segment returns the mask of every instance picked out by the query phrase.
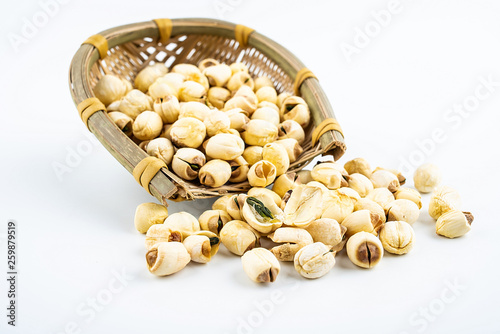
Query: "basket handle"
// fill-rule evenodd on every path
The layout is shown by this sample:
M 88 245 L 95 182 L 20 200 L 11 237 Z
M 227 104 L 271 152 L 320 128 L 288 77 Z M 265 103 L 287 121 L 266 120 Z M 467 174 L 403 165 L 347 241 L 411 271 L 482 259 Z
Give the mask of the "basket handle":
M 319 143 L 323 155 L 332 155 L 335 161 L 342 157 L 346 149 L 343 132 L 340 125 L 336 119 L 335 115 L 326 95 L 319 85 L 317 77 L 309 70 L 305 67 L 296 72 L 294 86 L 294 93 L 301 96 L 307 101 L 315 127 L 312 133 L 311 143 L 314 148 Z

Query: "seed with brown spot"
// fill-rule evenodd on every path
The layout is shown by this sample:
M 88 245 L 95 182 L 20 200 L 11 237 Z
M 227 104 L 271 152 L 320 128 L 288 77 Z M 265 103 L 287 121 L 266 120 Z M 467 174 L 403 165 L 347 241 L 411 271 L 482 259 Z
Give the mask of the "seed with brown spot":
M 400 183 L 397 176 L 386 170 L 382 170 L 380 169 L 373 172 L 370 178 L 373 184 L 374 188 L 387 188 L 392 194 L 399 189 Z
M 187 237 L 183 242 L 185 247 L 189 253 L 192 261 L 200 263 L 208 263 L 211 259 L 218 251 L 220 240 L 215 233 L 208 231 L 199 231 Z
M 208 162 L 202 167 L 200 168 L 199 175 L 199 179 L 201 184 L 211 187 L 219 187 L 225 184 L 230 178 L 232 173 L 230 164 L 226 161 L 217 159 L 213 159 Z
M 280 270 L 280 266 L 279 262 L 273 254 L 268 250 L 264 248 L 256 248 L 246 252 L 242 257 L 242 262 L 243 268 L 248 277 L 255 282 L 260 283 L 267 283 L 274 282 L 278 275 Z
M 277 173 L 276 167 L 270 162 L 266 160 L 261 160 L 251 166 L 248 173 L 247 177 L 249 182 L 251 186 L 256 187 L 265 187 L 272 183 L 275 180 Z
M 156 243 L 161 242 L 182 242 L 182 234 L 180 231 L 170 227 L 164 224 L 155 224 L 148 229 L 146 236 L 145 243 L 146 249 L 151 249 Z
M 210 231 L 218 235 L 223 226 L 229 221 L 233 219 L 227 212 L 227 206 L 222 210 L 208 210 L 202 213 L 198 219 L 202 230 Z
M 348 240 L 346 248 L 348 257 L 354 264 L 363 268 L 373 268 L 380 261 L 383 256 L 383 248 L 382 244 L 378 238 L 372 234 L 367 232 L 359 232 L 355 234 Z
M 190 255 L 182 243 L 176 242 L 159 242 L 152 247 L 146 254 L 146 259 L 149 271 L 156 276 L 164 276 L 173 274 L 184 268 L 191 260 Z
M 357 233 L 362 231 L 372 233 L 370 234 L 377 235 L 384 222 L 380 219 L 380 216 L 367 210 L 363 209 L 363 210 L 356 211 L 349 215 L 342 221 L 342 225 L 347 228 L 346 236 L 350 237 Z
M 473 220 L 473 215 L 469 212 L 463 212 L 459 210 L 452 210 L 447 212 L 440 216 L 436 222 L 436 233 L 443 236 L 450 238 L 454 238 L 462 236 L 469 232 L 471 229 L 471 224 Z

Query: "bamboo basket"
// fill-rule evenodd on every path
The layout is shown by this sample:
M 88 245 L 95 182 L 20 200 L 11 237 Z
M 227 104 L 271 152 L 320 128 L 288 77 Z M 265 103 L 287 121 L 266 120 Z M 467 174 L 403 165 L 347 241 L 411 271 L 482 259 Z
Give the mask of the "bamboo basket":
M 345 153 L 345 141 L 340 129 L 322 131 L 317 144 L 313 147 L 311 140 L 311 135 L 314 129 L 327 119 L 336 119 L 332 108 L 316 77 L 307 76 L 298 82 L 296 77 L 305 66 L 291 52 L 268 38 L 246 27 L 219 20 L 208 19 L 188 18 L 189 19 L 163 19 L 125 25 L 106 30 L 84 42 L 75 54 L 70 67 L 69 81 L 72 97 L 76 105 L 94 96 L 93 87 L 104 74 L 111 74 L 133 81 L 138 72 L 147 66 L 156 62 L 163 62 L 170 68 L 179 63 L 189 63 L 197 65 L 202 59 L 213 58 L 228 64 L 240 61 L 247 65 L 252 76 L 269 76 L 274 83 L 278 93 L 285 92 L 296 93 L 303 97 L 309 106 L 313 120 L 306 130 L 306 140 L 303 145 L 304 151 L 297 161 L 290 165 L 289 171 L 299 171 L 318 155 L 332 155 L 335 161 Z M 249 183 L 227 184 L 218 188 L 205 187 L 196 181 L 185 181 L 166 168 L 161 168 L 144 188 L 166 206 L 168 199 L 176 201 L 211 197 L 247 191 L 250 187 Z M 105 110 L 98 110 L 89 117 L 86 123 L 89 129 L 115 158 L 131 173 L 140 162 L 149 155 L 126 135 L 108 118 Z

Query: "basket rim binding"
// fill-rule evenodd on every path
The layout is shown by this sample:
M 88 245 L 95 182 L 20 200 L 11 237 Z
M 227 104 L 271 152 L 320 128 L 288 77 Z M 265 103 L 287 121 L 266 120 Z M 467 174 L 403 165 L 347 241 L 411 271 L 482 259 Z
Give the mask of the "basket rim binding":
M 275 63 L 292 79 L 297 77 L 305 67 L 302 62 L 289 51 L 279 44 L 259 33 L 243 26 L 220 20 L 203 18 L 180 18 L 171 20 L 165 19 L 128 24 L 109 29 L 93 36 L 93 44 L 82 44 L 74 56 L 70 66 L 69 77 L 70 89 L 74 103 L 78 106 L 84 101 L 94 96 L 90 83 L 90 71 L 92 67 L 101 57 L 105 57 L 109 48 L 148 37 L 154 40 L 165 39 L 165 29 L 157 22 L 166 21 L 170 24 L 168 28 L 169 36 L 196 34 L 205 34 L 219 36 L 245 42 L 247 47 L 255 48 Z M 148 157 L 147 153 L 142 150 L 111 121 L 107 116 L 104 108 L 94 106 L 94 110 L 84 117 L 89 129 L 115 158 L 131 173 L 142 160 Z M 184 186 L 183 181 L 174 175 L 166 168 L 161 168 L 144 187 L 164 205 L 168 205 L 167 200 L 180 200 L 220 196 L 225 194 L 215 189 L 211 192 L 205 191 L 203 196 L 197 196 Z M 297 87 L 301 95 L 308 104 L 311 111 L 314 126 L 324 126 L 324 120 L 336 118 L 329 102 L 317 79 L 313 76 L 314 80 L 303 80 Z M 343 134 L 339 128 L 327 128 L 321 133 L 317 145 L 312 148 L 310 160 L 320 154 L 333 156 L 336 161 L 343 155 L 346 149 Z M 241 34 L 242 28 L 247 33 L 242 39 Z

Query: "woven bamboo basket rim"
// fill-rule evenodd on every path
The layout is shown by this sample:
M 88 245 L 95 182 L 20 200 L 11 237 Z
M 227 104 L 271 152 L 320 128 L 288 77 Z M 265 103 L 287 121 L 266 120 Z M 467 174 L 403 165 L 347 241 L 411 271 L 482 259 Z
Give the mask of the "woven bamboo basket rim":
M 286 91 L 291 92 L 293 80 L 301 69 L 305 68 L 304 64 L 287 49 L 256 31 L 251 31 L 245 45 L 238 42 L 234 32 L 238 25 L 225 21 L 202 18 L 171 19 L 171 30 L 168 42 L 160 43 L 161 33 L 155 20 L 130 24 L 108 29 L 98 34 L 104 43 L 106 53 L 101 60 L 102 51 L 90 44 L 82 44 L 75 54 L 70 67 L 69 76 L 70 89 L 74 103 L 78 105 L 83 101 L 94 96 L 92 89 L 100 76 L 110 73 L 132 80 L 141 69 L 153 62 L 158 62 L 158 49 L 174 58 L 172 63 L 166 65 L 171 67 L 178 63 L 193 63 L 195 59 L 215 58 L 228 63 L 243 55 L 242 62 L 256 66 L 249 66 L 251 74 L 274 74 L 271 78 L 275 83 L 278 92 Z M 307 140 L 303 146 L 304 150 L 299 159 L 290 165 L 289 171 L 299 171 L 318 155 L 332 155 L 336 161 L 344 154 L 346 148 L 343 134 L 336 130 L 326 131 L 313 148 L 310 137 L 313 128 L 328 118 L 336 119 L 333 110 L 318 80 L 314 78 L 303 81 L 299 88 L 300 95 L 307 103 L 311 111 L 312 121 L 306 132 Z M 227 185 L 217 188 L 212 188 L 183 180 L 166 168 L 162 168 L 151 180 L 148 189 L 162 204 L 168 205 L 167 199 L 176 201 L 219 196 L 227 194 L 244 192 L 250 188 L 248 182 Z M 112 155 L 131 173 L 139 162 L 149 156 L 134 141 L 121 131 L 107 115 L 106 110 L 100 110 L 89 117 L 87 123 L 89 129 Z M 203 49 L 204 42 L 209 44 L 206 48 L 219 53 L 215 56 L 209 53 L 197 58 L 191 56 L 196 48 Z M 176 45 L 177 49 L 168 50 L 170 45 Z M 156 52 L 148 53 L 149 48 L 156 48 Z

